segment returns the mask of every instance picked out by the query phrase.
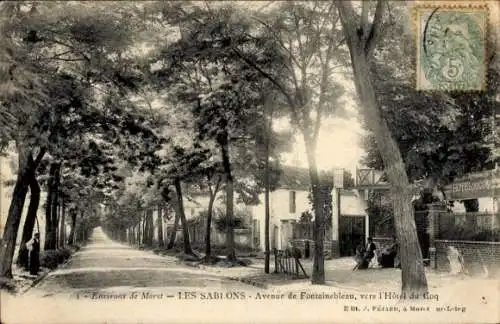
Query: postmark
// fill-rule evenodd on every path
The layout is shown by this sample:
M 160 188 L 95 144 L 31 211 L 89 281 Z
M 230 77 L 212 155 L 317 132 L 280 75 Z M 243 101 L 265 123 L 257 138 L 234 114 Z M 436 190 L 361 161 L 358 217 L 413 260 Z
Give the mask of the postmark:
M 486 52 L 488 12 L 488 6 L 447 5 L 443 4 L 434 6 L 424 5 L 415 7 L 417 30 L 417 90 L 468 91 L 480 91 L 485 89 L 486 71 Z

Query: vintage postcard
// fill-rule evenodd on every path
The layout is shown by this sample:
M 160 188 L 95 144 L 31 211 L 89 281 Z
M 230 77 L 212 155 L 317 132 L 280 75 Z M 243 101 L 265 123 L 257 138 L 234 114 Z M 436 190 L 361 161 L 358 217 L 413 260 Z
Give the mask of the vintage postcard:
M 498 1 L 332 1 L 0 1 L 0 322 L 8 324 L 49 323 L 265 323 L 500 323 L 500 46 L 500 6 Z

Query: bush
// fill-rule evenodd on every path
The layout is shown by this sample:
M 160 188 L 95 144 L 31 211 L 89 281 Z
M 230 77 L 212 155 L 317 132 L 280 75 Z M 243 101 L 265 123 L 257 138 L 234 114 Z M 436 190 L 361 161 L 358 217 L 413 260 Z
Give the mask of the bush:
M 259 249 L 252 248 L 245 245 L 235 244 L 235 249 L 238 254 L 243 254 L 246 256 L 257 256 Z M 211 244 L 211 254 L 215 256 L 216 255 L 227 255 L 229 251 L 228 252 L 227 246 L 223 245 L 217 245 Z M 192 242 L 191 245 L 192 249 L 195 253 L 199 252 L 200 253 L 205 253 L 205 244 L 198 242 Z M 170 251 L 178 253 L 183 252 L 184 249 L 182 241 L 175 243 L 174 247 Z
M 16 285 L 14 281 L 14 280 L 8 278 L 2 277 L 0 277 L 0 290 L 6 291 L 12 294 L 15 294 L 17 291 Z
M 68 248 L 63 248 L 58 250 L 60 254 L 60 259 L 63 262 L 70 258 L 72 254 L 72 250 Z
M 225 216 L 221 216 L 217 218 L 216 218 L 214 222 L 216 229 L 221 232 L 226 232 L 227 229 L 229 224 L 228 225 L 227 220 Z M 244 221 L 242 218 L 238 217 L 234 217 L 232 220 L 232 228 L 236 229 L 237 228 L 244 228 Z
M 299 223 L 312 223 L 313 216 L 311 212 L 307 210 L 307 211 L 302 212 L 299 221 Z
M 68 260 L 72 253 L 72 250 L 68 248 L 61 248 L 63 249 L 51 250 L 44 251 L 41 253 L 40 260 L 40 266 L 43 267 L 50 269 L 55 269 L 59 265 Z
M 164 252 L 164 248 L 157 247 L 152 250 L 154 252 L 152 253 L 159 254 L 161 253 Z
M 257 254 L 255 249 L 245 245 L 235 244 L 235 249 L 237 254 L 243 254 L 251 256 L 251 254 Z M 213 255 L 227 255 L 229 252 L 227 246 L 223 245 L 212 245 L 211 251 Z
M 80 250 L 82 246 L 76 243 L 77 244 L 74 244 L 67 247 L 75 252 L 79 251 Z
M 202 260 L 201 256 L 195 253 L 195 255 L 186 254 L 183 252 L 181 252 L 176 255 L 176 256 L 179 260 L 187 262 L 197 262 Z

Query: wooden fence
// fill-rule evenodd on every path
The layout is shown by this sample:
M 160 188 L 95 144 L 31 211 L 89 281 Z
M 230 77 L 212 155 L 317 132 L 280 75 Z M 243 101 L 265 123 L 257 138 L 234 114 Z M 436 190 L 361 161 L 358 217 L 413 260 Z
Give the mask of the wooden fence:
M 303 267 L 298 257 L 298 253 L 294 253 L 289 250 L 280 250 L 274 249 L 275 261 L 275 273 L 283 273 L 287 275 L 292 276 L 297 279 L 302 277 L 309 278 Z

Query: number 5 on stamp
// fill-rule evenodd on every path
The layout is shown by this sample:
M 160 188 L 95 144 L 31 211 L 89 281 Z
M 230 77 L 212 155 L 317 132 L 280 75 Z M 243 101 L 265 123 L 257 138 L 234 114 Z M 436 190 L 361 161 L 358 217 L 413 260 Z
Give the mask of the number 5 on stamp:
M 486 84 L 486 50 L 488 15 L 488 7 L 484 6 L 450 5 L 443 4 L 434 6 L 424 5 L 415 7 L 417 39 L 417 90 L 424 90 L 463 91 L 485 90 Z

